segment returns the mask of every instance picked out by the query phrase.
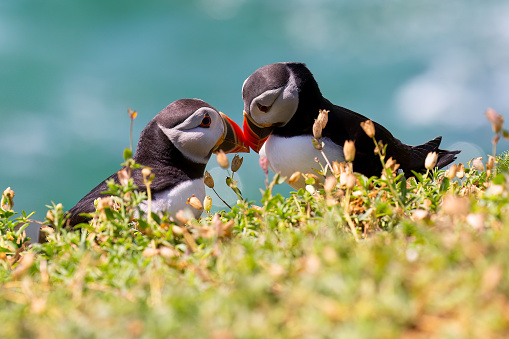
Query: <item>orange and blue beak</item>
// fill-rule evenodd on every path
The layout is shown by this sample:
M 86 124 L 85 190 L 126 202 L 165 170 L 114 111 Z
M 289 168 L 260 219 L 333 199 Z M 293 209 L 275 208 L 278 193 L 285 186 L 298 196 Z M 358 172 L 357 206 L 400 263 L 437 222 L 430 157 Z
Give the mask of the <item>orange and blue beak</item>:
M 243 152 L 250 153 L 249 147 L 244 137 L 242 130 L 236 123 L 223 113 L 219 112 L 223 121 L 224 125 L 224 132 L 222 136 L 218 141 L 214 150 L 214 151 L 222 150 L 226 153 L 239 153 Z
M 262 126 L 253 121 L 250 115 L 248 115 L 244 110 L 244 117 L 243 128 L 245 141 L 247 145 L 257 153 L 258 153 L 272 132 L 274 128 L 273 126 Z

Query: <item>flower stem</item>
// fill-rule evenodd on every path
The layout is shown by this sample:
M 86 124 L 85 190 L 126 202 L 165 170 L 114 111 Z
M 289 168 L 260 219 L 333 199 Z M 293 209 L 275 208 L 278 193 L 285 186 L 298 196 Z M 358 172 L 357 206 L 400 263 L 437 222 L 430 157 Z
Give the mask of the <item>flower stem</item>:
M 218 197 L 228 208 L 232 209 L 232 207 L 225 201 L 221 198 L 214 188 L 211 189 L 214 191 L 214 192 Z

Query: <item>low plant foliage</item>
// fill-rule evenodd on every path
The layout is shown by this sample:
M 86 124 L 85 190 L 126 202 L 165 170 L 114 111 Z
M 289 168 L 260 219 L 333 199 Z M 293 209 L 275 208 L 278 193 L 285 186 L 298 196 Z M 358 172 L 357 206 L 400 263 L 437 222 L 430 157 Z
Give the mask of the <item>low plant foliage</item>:
M 23 232 L 30 216 L 12 211 L 14 193 L 4 192 L 0 212 L 0 338 L 102 337 L 250 338 L 350 337 L 354 338 L 505 337 L 509 334 L 509 280 L 506 273 L 509 269 L 509 176 L 507 169 L 509 154 L 504 152 L 495 163 L 498 167 L 471 162 L 445 171 L 429 170 L 407 179 L 379 150 L 386 167 L 381 178 L 368 178 L 350 171 L 349 164 L 328 164 L 324 167 L 325 181 L 323 185 L 316 179 L 321 175 L 303 174 L 307 186 L 287 197 L 272 193 L 274 186 L 285 181 L 276 174 L 262 192 L 261 203 L 240 199 L 230 210 L 207 214 L 199 220 L 190 218 L 184 213 L 175 217 L 151 213 L 146 215 L 137 207 L 148 195 L 139 193 L 129 177 L 118 185 L 110 181 L 108 193 L 99 201 L 91 222 L 70 231 L 65 226 L 65 213 L 61 204 L 50 205 L 45 222 L 46 242 L 29 244 Z

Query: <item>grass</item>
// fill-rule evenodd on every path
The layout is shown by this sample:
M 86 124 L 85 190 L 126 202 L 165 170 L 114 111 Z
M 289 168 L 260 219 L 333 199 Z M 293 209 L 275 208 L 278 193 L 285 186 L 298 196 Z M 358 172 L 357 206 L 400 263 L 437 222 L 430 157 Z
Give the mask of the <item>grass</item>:
M 310 175 L 306 182 L 316 189 L 300 190 L 287 197 L 272 194 L 272 188 L 283 181 L 276 175 L 263 192 L 261 204 L 240 200 L 232 209 L 195 220 L 181 215 L 177 221 L 166 215 L 136 216 L 138 205 L 147 196 L 135 192 L 131 178 L 121 185 L 110 184 L 111 199 L 101 200 L 91 222 L 72 232 L 62 227 L 65 222 L 62 205 L 49 206 L 46 224 L 51 226 L 46 243 L 29 245 L 18 227 L 30 218 L 11 211 L 12 201 L 4 200 L 0 212 L 0 338 L 46 338 L 65 337 L 88 338 L 155 338 L 166 337 L 189 338 L 477 338 L 496 338 L 509 336 L 509 211 L 509 175 L 503 165 L 509 163 L 508 152 L 498 158 L 499 170 L 489 174 L 470 165 L 456 174 L 436 170 L 409 179 L 386 172 L 385 179 L 363 177 L 356 173 L 356 187 L 348 188 L 341 181 L 341 173 L 336 173 L 337 185 L 323 189 Z

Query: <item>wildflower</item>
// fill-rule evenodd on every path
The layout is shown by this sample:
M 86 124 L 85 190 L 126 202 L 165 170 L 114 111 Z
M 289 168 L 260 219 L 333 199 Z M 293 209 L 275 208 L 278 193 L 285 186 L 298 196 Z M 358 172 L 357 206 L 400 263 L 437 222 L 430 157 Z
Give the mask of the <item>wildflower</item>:
M 117 172 L 117 176 L 121 185 L 124 186 L 126 186 L 128 183 L 129 178 L 129 174 L 126 168 L 123 169 Z
M 448 169 L 450 170 L 446 171 L 446 176 L 451 180 L 455 178 L 457 173 L 458 166 L 455 164 L 454 164 Z
M 391 169 L 392 172 L 394 173 L 398 170 L 400 166 L 396 161 L 396 160 L 391 157 L 387 160 L 386 164 L 386 168 Z
M 333 161 L 332 166 L 332 170 L 335 176 L 339 176 L 341 172 L 340 162 L 339 164 L 337 161 Z
M 35 260 L 35 256 L 32 252 L 28 252 L 22 257 L 21 261 L 16 267 L 12 273 L 11 276 L 13 279 L 17 279 L 23 276 L 28 270 L 31 267 Z
M 210 212 L 212 205 L 212 198 L 209 196 L 205 196 L 203 204 L 204 208 L 207 213 Z
M 444 197 L 442 205 L 442 210 L 445 214 L 453 216 L 464 216 L 468 214 L 469 210 L 469 202 L 468 198 L 464 197 L 460 197 L 452 195 L 449 195 Z
M 486 164 L 486 169 L 488 170 L 492 170 L 494 166 L 495 162 L 495 157 L 494 157 L 490 155 L 487 157 L 489 157 L 488 162 Z
M 142 172 L 142 175 L 145 179 L 150 176 L 151 172 L 151 169 L 147 167 L 143 168 L 141 172 Z
M 173 225 L 172 228 L 172 233 L 175 235 L 182 235 L 184 232 L 182 227 L 175 225 Z M 178 213 L 177 214 L 178 216 Z
M 296 182 L 300 179 L 301 175 L 301 172 L 298 171 L 294 172 L 290 177 L 288 181 L 290 185 L 291 184 L 292 184 Z
M 461 162 L 457 167 L 456 177 L 460 179 L 462 179 L 464 177 L 465 173 L 464 165 Z
M 236 172 L 241 166 L 243 162 L 243 156 L 241 159 L 238 154 L 237 155 L 236 154 L 232 160 L 231 167 L 232 172 Z
M 151 257 L 155 256 L 159 254 L 159 250 L 155 248 L 148 247 L 143 250 L 142 255 L 145 257 Z
M 183 224 L 185 224 L 189 222 L 191 218 L 189 218 L 187 212 L 186 214 L 184 210 L 179 210 L 175 215 L 175 216 L 179 222 L 180 221 Z M 175 233 L 175 230 L 172 231 Z
M 368 120 L 364 122 L 361 122 L 360 124 L 362 128 L 369 138 L 373 138 L 375 135 L 375 128 L 374 124 L 372 120 Z
M 323 129 L 325 128 L 328 121 L 328 116 L 329 110 L 319 110 L 319 114 L 317 119 L 316 120 L 321 124 L 321 128 Z
M 188 204 L 192 207 L 197 210 L 202 210 L 203 208 L 203 206 L 199 199 L 193 194 L 191 197 L 189 197 L 186 203 L 187 204 Z
M 503 122 L 504 122 L 504 118 L 494 110 L 490 108 L 486 111 L 486 116 L 491 123 L 492 124 L 493 132 L 497 134 L 502 130 Z
M 46 215 L 46 219 L 52 223 L 54 222 L 54 218 L 53 214 L 51 210 L 48 210 Z
M 208 171 L 205 171 L 204 176 L 204 182 L 206 186 L 210 188 L 214 188 L 214 181 L 212 177 Z
M 215 225 L 215 230 L 218 237 L 226 237 L 230 236 L 233 229 L 234 224 L 234 220 L 229 220 L 226 224 L 222 222 L 220 217 L 217 213 L 213 218 L 212 223 L 214 227 Z
M 435 168 L 438 158 L 438 154 L 435 152 L 429 152 L 425 160 L 425 168 L 429 170 L 431 170 Z
M 313 130 L 313 135 L 315 139 L 320 139 L 322 136 L 322 126 L 320 122 L 316 119 L 313 125 L 312 132 Z
M 466 220 L 469 225 L 473 228 L 477 230 L 483 229 L 484 227 L 485 217 L 483 214 L 479 213 L 471 213 L 467 215 Z
M 472 162 L 473 167 L 477 170 L 481 172 L 484 171 L 484 165 L 482 161 L 482 157 L 475 158 Z
M 10 210 L 12 209 L 14 204 L 13 200 L 15 193 L 9 186 L 7 189 L 5 189 L 2 195 L 1 200 L 1 208 L 5 210 Z
M 345 172 L 341 172 L 339 178 L 340 185 L 343 187 L 344 186 L 346 186 L 347 180 L 347 174 L 349 173 Z
M 356 183 L 356 178 L 354 174 L 350 173 L 346 175 L 346 187 L 349 189 L 351 189 L 355 187 Z
M 328 176 L 325 180 L 324 186 L 324 190 L 327 192 L 331 192 L 334 188 L 336 186 L 337 180 L 335 176 Z
M 100 198 L 96 199 L 97 203 L 96 208 L 98 211 L 104 211 L 105 208 L 110 208 L 112 204 L 112 200 L 111 196 L 106 196 L 108 197 Z
M 429 212 L 423 209 L 417 209 L 413 211 L 412 215 L 412 219 L 415 221 L 421 221 L 425 219 L 429 218 Z
M 263 171 L 264 171 L 265 175 L 268 175 L 268 159 L 266 157 L 262 156 L 260 156 L 259 160 L 259 164 Z
M 229 166 L 229 161 L 226 155 L 223 150 L 218 150 L 220 151 L 216 152 L 216 156 L 218 164 L 224 169 L 227 169 Z
M 128 114 L 131 120 L 134 120 L 137 116 L 137 111 L 133 111 L 132 109 L 128 108 Z
M 205 225 L 199 229 L 199 235 L 204 238 L 208 239 L 213 237 L 216 233 L 214 229 L 212 227 Z
M 345 159 L 347 162 L 351 162 L 354 161 L 356 150 L 355 146 L 355 142 L 353 141 L 346 140 L 344 144 L 343 153 L 344 153 Z

